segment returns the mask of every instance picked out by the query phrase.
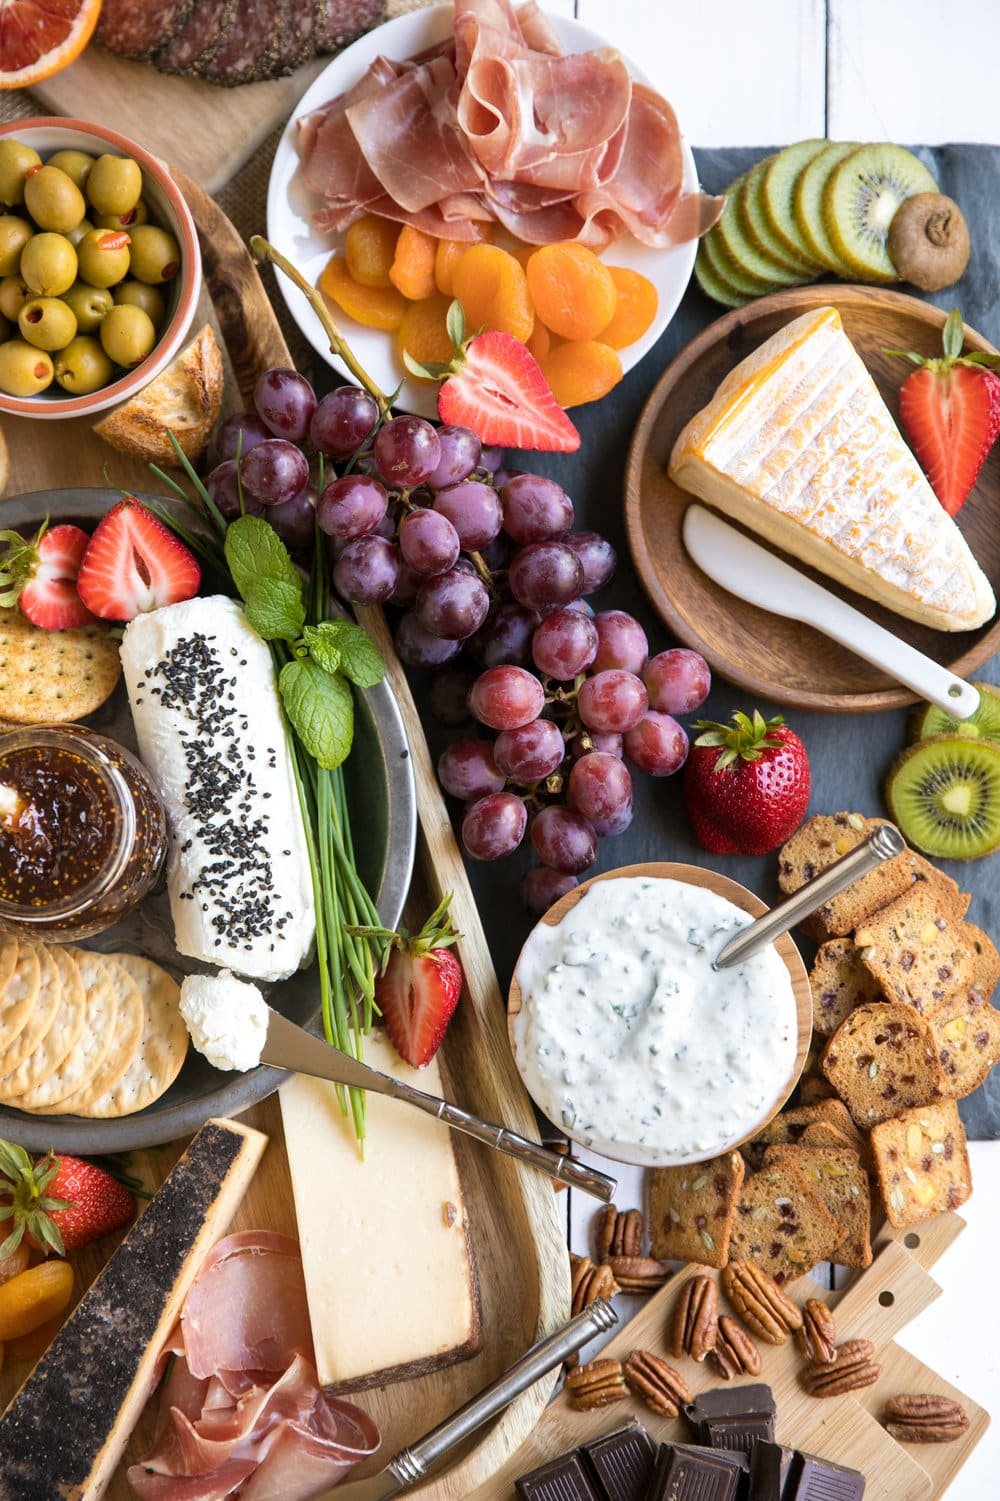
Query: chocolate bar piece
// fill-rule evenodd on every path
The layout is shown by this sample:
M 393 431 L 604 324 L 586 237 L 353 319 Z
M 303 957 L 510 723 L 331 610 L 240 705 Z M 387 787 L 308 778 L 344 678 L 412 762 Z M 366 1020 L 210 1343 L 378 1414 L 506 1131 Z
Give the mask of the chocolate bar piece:
M 609 1501 L 646 1501 L 657 1455 L 657 1447 L 645 1429 L 637 1423 L 632 1423 L 612 1433 L 584 1444 L 581 1448 L 599 1483 L 602 1495 Z
M 745 1470 L 745 1459 L 698 1446 L 664 1444 L 661 1449 L 647 1501 L 735 1501 Z
M 774 1440 L 776 1411 L 772 1391 L 766 1384 L 758 1383 L 733 1388 L 714 1389 L 699 1395 L 692 1404 L 685 1405 L 684 1412 L 694 1431 L 697 1441 L 714 1449 L 741 1451 L 751 1456 L 758 1442 Z
M 546 1463 L 516 1480 L 515 1488 L 522 1501 L 605 1501 L 590 1479 L 582 1459 L 577 1451 L 572 1451 Z
M 789 1478 L 790 1488 L 782 1494 L 781 1501 L 862 1501 L 866 1484 L 864 1476 L 856 1471 L 817 1457 L 800 1452 L 795 1454 Z
M 754 1501 L 790 1501 L 789 1493 L 785 1489 L 793 1462 L 797 1458 L 796 1451 L 768 1441 L 760 1441 L 755 1446 L 751 1462 L 751 1494 Z

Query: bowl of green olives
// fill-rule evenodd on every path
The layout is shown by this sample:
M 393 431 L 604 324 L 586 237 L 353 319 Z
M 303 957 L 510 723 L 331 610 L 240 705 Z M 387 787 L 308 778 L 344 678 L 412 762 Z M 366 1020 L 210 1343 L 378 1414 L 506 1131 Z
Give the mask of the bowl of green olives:
M 196 230 L 189 208 L 166 167 L 138 144 L 101 125 L 53 116 L 0 123 L 0 412 L 44 419 L 94 414 L 129 398 L 160 373 L 181 349 L 196 310 L 201 284 L 201 261 Z

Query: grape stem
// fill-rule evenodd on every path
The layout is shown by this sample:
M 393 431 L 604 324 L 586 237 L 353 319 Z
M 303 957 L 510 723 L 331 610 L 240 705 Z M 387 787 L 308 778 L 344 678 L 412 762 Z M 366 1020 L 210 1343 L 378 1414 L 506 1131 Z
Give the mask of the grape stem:
M 338 328 L 321 293 L 308 283 L 297 268 L 263 236 L 255 235 L 250 238 L 250 249 L 257 260 L 269 262 L 284 274 L 303 294 L 319 320 L 328 338 L 331 350 L 346 366 L 352 376 L 375 400 L 383 417 L 390 411 L 390 401 L 359 362 Z

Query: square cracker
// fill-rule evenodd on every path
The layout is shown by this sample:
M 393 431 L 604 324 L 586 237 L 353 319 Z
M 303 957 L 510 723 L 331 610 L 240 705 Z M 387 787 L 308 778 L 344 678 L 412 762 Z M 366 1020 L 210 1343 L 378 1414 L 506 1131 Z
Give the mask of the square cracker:
M 778 883 L 782 893 L 791 894 L 862 843 L 876 827 L 889 821 L 879 818 L 868 818 L 856 813 L 841 812 L 829 815 L 814 815 L 805 821 L 779 851 Z M 907 890 L 913 882 L 913 874 L 905 853 L 883 863 L 824 904 L 802 926 L 804 931 L 821 943 L 833 937 L 849 935 L 873 913 Z
M 735 1151 L 697 1165 L 651 1169 L 647 1179 L 648 1217 L 652 1255 L 661 1260 L 675 1260 L 721 1267 L 727 1263 L 730 1237 L 740 1191 L 745 1177 L 745 1165 L 739 1153 Z
M 831 1259 L 844 1238 L 846 1229 L 829 1212 L 825 1204 L 806 1179 L 791 1163 L 785 1162 L 778 1166 L 767 1166 L 747 1177 L 742 1188 L 730 1241 L 730 1258 L 751 1260 L 771 1274 L 778 1283 L 787 1284 L 802 1276 L 820 1261 Z
M 904 1227 L 943 1212 L 957 1208 L 970 1197 L 972 1186 L 965 1133 L 954 1101 L 908 1110 L 899 1117 L 877 1125 L 872 1132 L 872 1145 L 878 1182 L 888 1220 L 895 1228 Z
M 889 1002 L 856 1008 L 830 1040 L 821 1063 L 824 1074 L 837 1090 L 858 1126 L 869 1127 L 899 1114 L 901 1110 L 933 1102 L 941 1097 L 944 1078 L 929 1020 L 907 1006 Z
M 831 1036 L 856 1006 L 883 999 L 880 987 L 860 962 L 855 944 L 850 938 L 838 938 L 827 941 L 818 950 L 809 978 L 812 997 L 814 1035 Z
M 799 1146 L 771 1146 L 765 1153 L 765 1167 L 791 1164 L 803 1175 L 823 1201 L 830 1213 L 845 1229 L 845 1236 L 835 1253 L 834 1259 L 841 1266 L 863 1269 L 872 1263 L 871 1228 L 871 1207 L 868 1177 L 856 1153 L 848 1148 Z
M 980 1086 L 1000 1059 L 1000 1013 L 976 991 L 969 991 L 938 1008 L 929 1020 L 945 1077 L 941 1092 L 947 1098 L 964 1098 Z
M 884 992 L 886 999 L 905 1004 L 926 1016 L 957 994 L 974 987 L 988 998 L 1000 973 L 1000 957 L 985 932 L 942 910 L 932 886 L 919 884 L 867 920 L 854 934 L 863 967 Z

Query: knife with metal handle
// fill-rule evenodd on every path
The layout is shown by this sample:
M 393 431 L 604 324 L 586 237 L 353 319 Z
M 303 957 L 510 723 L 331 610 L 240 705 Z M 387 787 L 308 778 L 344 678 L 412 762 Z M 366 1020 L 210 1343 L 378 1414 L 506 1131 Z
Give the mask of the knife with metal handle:
M 979 705 L 978 690 L 829 592 L 700 505 L 689 505 L 682 524 L 685 548 L 702 571 L 717 584 L 769 612 L 810 625 L 891 676 L 956 719 L 967 719 Z
M 571 1157 L 550 1150 L 499 1125 L 484 1122 L 454 1104 L 417 1089 L 375 1069 L 328 1045 L 269 1007 L 268 1031 L 260 1062 L 279 1068 L 386 1095 L 427 1112 L 446 1124 L 519 1161 L 607 1203 L 611 1201 L 617 1188 L 617 1181 Z

